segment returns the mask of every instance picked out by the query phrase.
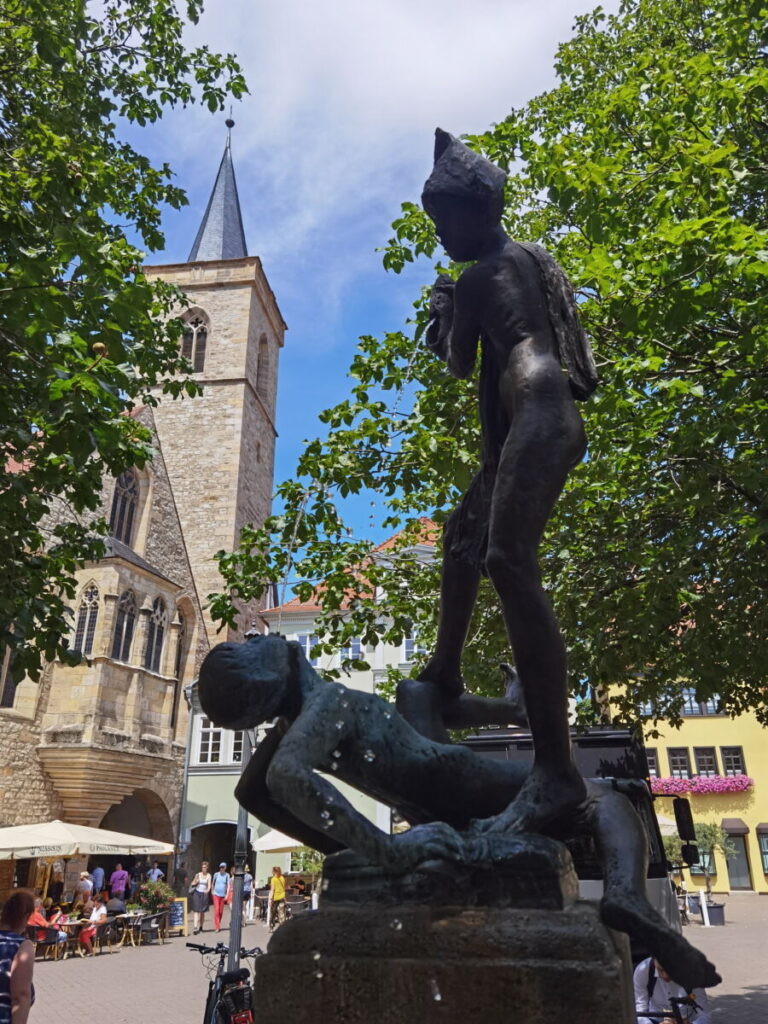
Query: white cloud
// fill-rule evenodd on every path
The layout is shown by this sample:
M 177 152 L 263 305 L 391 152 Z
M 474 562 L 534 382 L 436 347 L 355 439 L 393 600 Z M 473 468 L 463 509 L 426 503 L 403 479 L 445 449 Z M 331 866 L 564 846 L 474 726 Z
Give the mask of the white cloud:
M 311 287 L 330 315 L 359 275 L 371 267 L 371 250 L 386 239 L 388 227 L 404 198 L 417 199 L 432 162 L 432 133 L 437 124 L 455 133 L 483 130 L 553 82 L 552 63 L 557 44 L 569 37 L 575 16 L 591 6 L 587 0 L 240 0 L 209 0 L 205 15 L 190 39 L 239 56 L 251 93 L 236 109 L 233 148 L 249 246 L 262 256 L 281 297 L 287 289 Z M 222 123 L 201 110 L 186 110 L 164 121 L 162 149 L 193 198 L 193 210 L 200 209 L 210 188 L 224 137 Z

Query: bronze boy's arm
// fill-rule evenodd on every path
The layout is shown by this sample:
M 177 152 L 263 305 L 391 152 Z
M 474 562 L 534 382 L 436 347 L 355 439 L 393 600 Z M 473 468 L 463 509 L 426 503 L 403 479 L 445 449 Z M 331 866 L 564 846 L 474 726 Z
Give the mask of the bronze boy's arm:
M 440 822 L 418 826 L 399 836 L 388 836 L 360 814 L 332 784 L 317 774 L 317 768 L 328 764 L 335 749 L 341 744 L 344 757 L 348 759 L 348 770 L 341 776 L 354 785 L 355 762 L 376 756 L 376 725 L 366 713 L 364 723 L 357 717 L 371 709 L 361 707 L 360 696 L 342 686 L 329 685 L 314 694 L 291 726 L 271 762 L 267 775 L 267 786 L 277 802 L 284 806 L 314 829 L 320 829 L 336 841 L 390 870 L 405 870 L 433 856 L 455 856 L 463 847 L 463 839 L 451 827 Z M 370 743 L 375 749 L 362 751 L 360 736 L 362 727 L 366 730 L 366 743 Z
M 481 272 L 472 267 L 465 271 L 454 285 L 445 275 L 441 275 L 434 287 L 430 311 L 435 318 L 430 325 L 433 337 L 431 344 L 428 330 L 427 343 L 441 358 L 445 359 L 452 375 L 463 379 L 470 375 L 474 365 L 481 328 L 480 323 L 480 312 L 482 308 L 482 298 L 480 292 Z
M 344 848 L 342 844 L 325 833 L 312 828 L 274 800 L 270 794 L 266 779 L 271 762 L 287 730 L 287 722 L 282 718 L 267 734 L 255 750 L 236 787 L 235 794 L 240 804 L 258 819 L 278 830 L 325 854 L 334 853 Z
M 317 773 L 316 769 L 328 762 L 337 746 L 355 733 L 355 700 L 342 699 L 341 688 L 329 686 L 310 700 L 289 728 L 271 761 L 267 774 L 266 782 L 271 797 L 314 830 L 321 830 L 327 837 L 362 854 L 379 863 L 390 863 L 394 854 L 394 841 L 357 811 L 347 799 L 332 784 Z

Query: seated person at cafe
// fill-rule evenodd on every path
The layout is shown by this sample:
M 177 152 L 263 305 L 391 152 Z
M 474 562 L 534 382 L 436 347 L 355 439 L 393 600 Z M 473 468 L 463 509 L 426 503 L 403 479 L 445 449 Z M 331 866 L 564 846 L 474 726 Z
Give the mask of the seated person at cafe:
M 28 926 L 33 926 L 37 928 L 36 937 L 39 942 L 45 940 L 48 929 L 56 926 L 46 918 L 43 912 L 43 900 L 39 897 L 35 899 L 34 910 L 28 921 Z M 58 943 L 66 942 L 68 933 L 58 930 Z
M 303 896 L 307 895 L 307 886 L 303 879 L 300 877 L 292 883 L 290 887 L 295 895 Z
M 54 904 L 51 909 L 48 919 L 49 923 L 49 927 L 55 927 L 59 928 L 64 923 L 66 923 L 66 916 L 58 904 Z
M 109 915 L 126 914 L 126 904 L 120 896 L 112 896 L 106 903 L 106 910 Z
M 86 904 L 83 911 L 84 915 L 88 917 L 89 924 L 82 928 L 78 937 L 80 944 L 85 947 L 86 953 L 93 956 L 95 952 L 93 948 L 92 941 L 98 927 L 102 923 L 106 920 L 107 914 L 106 908 L 100 898 L 97 898 L 91 903 Z

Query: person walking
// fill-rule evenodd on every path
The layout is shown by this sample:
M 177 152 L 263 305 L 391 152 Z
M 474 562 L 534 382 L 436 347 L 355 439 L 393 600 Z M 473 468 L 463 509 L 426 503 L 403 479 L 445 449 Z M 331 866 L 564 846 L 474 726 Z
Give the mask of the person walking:
M 194 914 L 194 934 L 202 933 L 206 913 L 209 905 L 212 880 L 207 861 L 203 861 L 199 872 L 194 876 L 189 890 L 191 897 L 191 908 Z
M 34 896 L 29 890 L 17 889 L 10 893 L 0 913 L 0 1024 L 27 1024 L 30 1009 L 34 999 L 33 974 L 35 951 L 34 944 L 24 935 L 28 920 L 34 910 Z
M 110 892 L 111 896 L 116 897 L 124 901 L 129 882 L 129 876 L 127 871 L 123 869 L 122 865 L 119 861 L 115 866 L 115 868 L 110 877 Z
M 101 896 L 104 890 L 105 874 L 104 868 L 99 865 L 95 865 L 92 869 L 91 876 L 93 883 L 93 896 Z
M 247 925 L 247 911 L 253 888 L 253 877 L 247 865 L 243 877 L 242 910 L 242 917 L 243 925 Z
M 82 871 L 75 888 L 75 904 L 86 904 L 91 900 L 94 888 L 93 883 L 87 871 Z
M 284 922 L 285 918 L 285 904 L 286 880 L 279 866 L 275 866 L 272 870 L 272 875 L 270 882 L 271 921 L 273 926 L 277 926 Z
M 221 862 L 219 866 L 219 870 L 214 874 L 212 882 L 212 893 L 214 908 L 214 925 L 216 932 L 220 932 L 222 915 L 228 892 L 230 880 L 230 876 L 225 862 Z

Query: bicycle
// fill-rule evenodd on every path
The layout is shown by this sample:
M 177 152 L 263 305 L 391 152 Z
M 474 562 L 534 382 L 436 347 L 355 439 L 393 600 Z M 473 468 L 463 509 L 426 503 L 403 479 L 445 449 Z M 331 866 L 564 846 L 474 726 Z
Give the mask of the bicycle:
M 253 1024 L 253 989 L 251 983 L 251 971 L 246 967 L 230 971 L 224 970 L 229 948 L 225 943 L 219 943 L 214 947 L 187 942 L 185 946 L 200 952 L 201 956 L 211 955 L 219 958 L 213 976 L 209 976 L 209 988 L 203 1020 L 203 1024 Z M 259 946 L 249 950 L 240 949 L 240 959 L 255 958 L 263 953 Z
M 684 1018 L 680 1009 L 686 1007 L 690 1009 L 701 1009 L 691 995 L 684 997 L 670 997 L 671 1006 L 669 1010 L 659 1011 L 637 1011 L 636 1015 L 639 1020 L 649 1020 L 655 1022 L 661 1022 L 672 1019 L 677 1024 L 687 1024 L 691 1019 L 687 1014 Z

